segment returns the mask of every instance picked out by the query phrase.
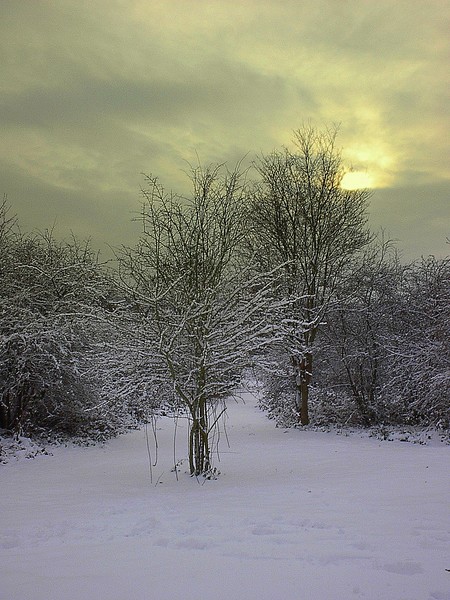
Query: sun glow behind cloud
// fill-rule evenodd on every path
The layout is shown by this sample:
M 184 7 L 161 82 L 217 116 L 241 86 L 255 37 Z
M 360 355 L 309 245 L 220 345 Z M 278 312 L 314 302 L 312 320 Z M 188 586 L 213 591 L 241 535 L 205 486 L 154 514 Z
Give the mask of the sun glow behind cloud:
M 378 127 L 373 123 L 366 123 L 365 130 L 367 134 L 367 143 L 356 139 L 354 132 L 343 132 L 349 136 L 348 143 L 342 151 L 343 163 L 348 167 L 343 179 L 342 186 L 346 189 L 371 188 L 385 188 L 390 186 L 395 182 L 398 172 L 402 170 L 402 157 L 394 143 L 390 141 L 388 132 L 383 131 L 380 123 Z
M 348 171 L 343 177 L 341 183 L 341 188 L 348 190 L 353 190 L 366 188 L 371 188 L 375 187 L 374 185 L 372 176 L 368 173 L 364 171 Z

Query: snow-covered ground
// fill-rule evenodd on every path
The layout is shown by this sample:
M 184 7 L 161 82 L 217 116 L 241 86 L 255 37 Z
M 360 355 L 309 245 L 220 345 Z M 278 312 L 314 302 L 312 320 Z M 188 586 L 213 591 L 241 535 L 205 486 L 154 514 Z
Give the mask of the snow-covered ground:
M 103 447 L 57 448 L 52 455 L 0 465 L 0 600 L 450 600 L 450 521 L 449 447 L 418 445 L 309 431 L 277 429 L 255 406 L 255 400 L 247 394 L 245 403 L 230 403 L 227 427 L 230 449 L 222 435 L 219 479 L 200 484 L 185 474 L 183 464 L 178 482 L 173 471 L 173 423 L 167 419 L 158 422 L 159 456 L 150 481 L 145 431 L 137 431 L 115 439 Z M 185 424 L 179 421 L 176 452 L 177 460 L 185 454 Z

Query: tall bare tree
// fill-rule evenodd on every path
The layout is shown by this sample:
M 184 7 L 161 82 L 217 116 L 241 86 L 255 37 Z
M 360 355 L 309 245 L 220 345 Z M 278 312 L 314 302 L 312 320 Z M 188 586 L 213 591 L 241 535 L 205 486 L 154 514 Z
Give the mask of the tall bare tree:
M 290 293 L 303 297 L 295 305 L 296 317 L 308 325 L 300 331 L 297 351 L 291 353 L 291 360 L 295 370 L 296 392 L 296 403 L 302 424 L 309 424 L 308 401 L 313 365 L 313 347 L 324 311 L 331 298 L 337 282 L 344 272 L 352 256 L 369 242 L 370 235 L 366 227 L 367 219 L 366 209 L 370 192 L 366 190 L 346 190 L 341 187 L 344 168 L 340 153 L 336 144 L 337 128 L 318 130 L 308 124 L 294 132 L 294 150 L 284 149 L 260 158 L 255 164 L 261 179 L 256 185 L 250 218 L 252 231 L 250 241 L 264 263 L 284 263 L 286 284 Z

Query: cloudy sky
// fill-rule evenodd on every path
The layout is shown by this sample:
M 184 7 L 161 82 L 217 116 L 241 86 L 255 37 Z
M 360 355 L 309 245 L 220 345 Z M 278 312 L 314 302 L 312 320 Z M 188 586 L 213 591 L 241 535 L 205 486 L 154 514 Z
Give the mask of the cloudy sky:
M 446 237 L 450 236 L 449 102 L 449 0 L 0 0 L 0 92 L 0 193 L 6 195 L 24 230 L 54 226 L 58 236 L 67 236 L 72 229 L 79 237 L 92 237 L 97 246 L 134 243 L 139 229 L 131 217 L 139 208 L 142 173 L 158 175 L 165 187 L 184 192 L 188 183 L 184 173 L 188 163 L 234 162 L 290 144 L 293 131 L 310 119 L 317 127 L 340 122 L 339 144 L 346 164 L 356 173 L 346 184 L 361 182 L 375 189 L 369 210 L 372 228 L 384 227 L 390 237 L 399 239 L 399 246 L 407 260 L 426 254 L 447 255 Z

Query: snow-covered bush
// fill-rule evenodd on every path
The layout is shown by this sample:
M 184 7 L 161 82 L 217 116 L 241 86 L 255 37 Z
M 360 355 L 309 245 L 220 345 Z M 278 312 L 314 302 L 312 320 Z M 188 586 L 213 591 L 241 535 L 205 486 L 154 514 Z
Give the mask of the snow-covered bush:
M 450 320 L 449 316 L 450 298 L 450 258 L 439 260 L 433 257 L 429 257 L 409 266 L 405 273 L 401 302 L 397 314 L 399 326 L 395 334 L 387 342 L 389 357 L 389 373 L 384 384 L 383 397 L 386 403 L 391 403 L 394 410 L 405 423 L 433 425 L 445 428 L 450 427 Z
M 0 290 L 0 428 L 14 432 L 47 430 L 70 434 L 104 435 L 117 427 L 113 416 L 105 410 L 106 404 L 100 385 L 97 369 L 98 360 L 90 350 L 96 342 L 96 323 L 108 321 L 108 299 L 111 295 L 111 283 L 88 244 L 73 240 L 68 243 L 55 241 L 50 233 L 25 235 L 13 226 L 5 227 L 12 222 L 8 218 L 5 204 L 0 212 L 0 233 L 2 286 Z
M 332 389 L 340 398 L 347 396 L 349 403 L 358 416 L 358 421 L 366 426 L 385 421 L 388 417 L 384 403 L 380 393 L 389 371 L 388 348 L 389 341 L 398 330 L 398 320 L 396 316 L 401 295 L 401 287 L 404 268 L 399 262 L 392 244 L 382 240 L 373 242 L 353 263 L 350 270 L 337 287 L 333 301 L 329 305 L 325 318 L 326 323 L 321 332 L 317 363 L 317 367 L 321 375 L 316 382 L 319 395 L 327 396 Z
M 448 259 L 438 260 L 432 257 L 410 265 L 401 265 L 391 244 L 382 242 L 367 249 L 352 275 L 341 287 L 341 295 L 327 312 L 318 369 L 324 373 L 319 383 L 323 397 L 332 389 L 345 394 L 358 413 L 363 425 L 392 424 L 413 424 L 449 426 L 450 392 L 450 325 L 448 317 L 450 302 L 450 271 Z

